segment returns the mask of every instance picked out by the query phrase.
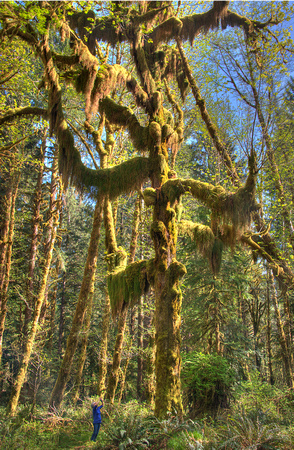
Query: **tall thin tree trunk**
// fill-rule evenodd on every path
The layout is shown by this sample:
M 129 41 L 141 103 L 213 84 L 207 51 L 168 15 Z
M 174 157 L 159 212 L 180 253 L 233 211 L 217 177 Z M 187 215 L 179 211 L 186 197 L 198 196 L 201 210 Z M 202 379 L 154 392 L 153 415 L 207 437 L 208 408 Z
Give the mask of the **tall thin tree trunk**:
M 104 303 L 104 307 L 102 321 L 102 328 L 100 348 L 99 359 L 98 385 L 97 392 L 99 397 L 105 394 L 106 388 L 105 384 L 107 372 L 107 357 L 108 337 L 111 309 L 110 305 L 110 301 L 108 293 L 107 288 L 105 290 Z
M 154 401 L 155 387 L 155 353 L 156 355 L 155 339 L 154 316 L 152 313 L 149 317 L 149 323 L 146 329 L 148 329 L 149 333 L 147 345 L 145 350 L 144 371 L 144 396 L 149 404 L 153 406 Z
M 63 356 L 63 352 L 64 332 L 65 312 L 65 303 L 66 279 L 66 274 L 67 273 L 63 272 L 62 279 L 62 285 L 61 300 L 59 313 L 59 317 L 58 338 L 58 352 L 61 359 Z
M 125 331 L 126 325 L 126 320 L 128 311 L 128 307 L 124 307 L 120 314 L 118 322 L 118 326 L 115 345 L 113 355 L 113 361 L 111 371 L 109 375 L 108 386 L 107 385 L 106 398 L 112 403 L 113 403 L 118 382 L 120 365 Z
M 34 197 L 33 208 L 32 229 L 30 246 L 28 272 L 27 276 L 25 293 L 26 303 L 24 314 L 23 333 L 25 337 L 28 332 L 28 328 L 34 305 L 34 273 L 37 256 L 37 252 L 40 239 L 39 238 L 40 216 L 42 197 L 42 184 L 44 169 L 44 165 L 46 145 L 47 131 L 45 129 L 42 140 L 42 144 L 40 150 L 40 164 L 39 166 L 37 180 Z
M 272 299 L 274 307 L 279 338 L 281 349 L 282 357 L 284 365 L 286 378 L 286 382 L 289 387 L 292 388 L 294 387 L 293 373 L 291 365 L 291 360 L 287 346 L 287 341 L 280 313 L 280 311 L 274 283 L 274 276 L 271 270 L 271 273 Z
M 92 313 L 93 301 L 94 291 L 89 296 L 89 300 L 85 318 L 83 326 L 82 335 L 80 342 L 80 353 L 77 365 L 76 373 L 74 383 L 74 387 L 72 393 L 73 404 L 75 405 L 78 401 L 83 372 L 84 366 L 86 359 L 87 353 L 88 337 L 91 323 Z
M 113 360 L 111 372 L 110 371 L 106 395 L 112 404 L 114 402 L 115 394 L 118 382 L 119 372 L 121 357 L 123 346 L 124 334 L 125 330 L 128 311 L 128 305 L 124 305 L 118 320 L 118 327 L 115 345 L 113 355 Z M 139 230 L 141 203 L 139 196 L 138 195 L 135 205 L 133 220 L 132 230 L 132 234 L 130 248 L 130 256 L 128 262 L 129 264 L 134 261 Z
M 7 408 L 7 414 L 14 415 L 17 407 L 21 389 L 25 380 L 26 375 L 29 362 L 33 348 L 38 327 L 41 310 L 45 295 L 47 283 L 50 271 L 52 257 L 57 231 L 60 207 L 60 194 L 58 199 L 51 203 L 51 205 L 54 209 L 50 213 L 53 218 L 53 222 L 49 223 L 48 230 L 48 234 L 50 235 L 50 239 L 48 249 L 44 263 L 38 296 L 35 303 L 31 326 L 25 345 L 23 353 L 23 357 L 13 386 L 9 402 Z M 53 170 L 52 177 L 57 181 L 57 175 Z
M 6 250 L 2 268 L 3 272 L 3 281 L 1 278 L 0 303 L 0 367 L 2 360 L 3 336 L 5 327 L 5 322 L 7 310 L 7 294 L 9 283 L 10 277 L 11 261 L 12 249 L 14 233 L 15 211 L 15 204 L 17 196 L 18 191 L 18 187 L 20 179 L 20 174 L 15 174 L 15 178 L 13 183 L 11 183 L 11 190 L 9 190 L 9 200 L 7 197 L 7 205 L 9 217 L 8 231 L 5 235 L 4 239 L 7 239 Z
M 126 378 L 128 366 L 131 359 L 132 352 L 133 338 L 133 337 L 130 333 L 130 339 L 126 349 L 126 355 L 127 355 L 124 367 L 121 375 L 120 390 L 119 396 L 118 399 L 118 404 L 120 405 L 124 392 L 126 383 Z
M 71 328 L 68 336 L 66 349 L 55 385 L 51 394 L 49 405 L 52 407 L 54 406 L 58 408 L 61 404 L 69 377 L 75 352 L 78 344 L 79 335 L 81 331 L 85 315 L 88 307 L 89 297 L 94 290 L 95 277 L 98 253 L 98 247 L 102 220 L 103 202 L 98 198 L 95 208 L 92 231 L 88 251 L 81 288 Z
M 143 316 L 144 300 L 143 296 L 139 299 L 138 308 L 138 317 L 137 322 L 138 332 L 137 337 L 138 335 L 137 342 L 137 395 L 138 399 L 142 399 L 142 395 L 143 373 L 143 339 L 144 335 L 143 330 L 144 330 L 143 325 Z
M 266 339 L 266 344 L 268 363 L 268 382 L 272 385 L 274 385 L 274 377 L 272 361 L 272 353 L 271 336 L 272 332 L 271 331 L 271 320 L 270 301 L 270 297 L 269 274 L 268 272 L 267 281 L 267 300 L 267 308 L 266 306 L 267 318 Z
M 47 345 L 49 350 L 51 351 L 52 350 L 55 331 L 55 324 L 56 306 L 58 287 L 58 282 L 60 271 L 60 262 L 59 258 L 57 258 L 55 267 L 54 280 L 54 285 L 50 301 L 50 311 L 49 324 L 48 341 Z M 60 237 L 57 241 L 57 246 L 60 252 L 62 242 L 62 238 Z M 59 226 L 59 230 L 61 229 L 62 225 L 62 219 L 63 215 L 61 209 L 60 215 Z

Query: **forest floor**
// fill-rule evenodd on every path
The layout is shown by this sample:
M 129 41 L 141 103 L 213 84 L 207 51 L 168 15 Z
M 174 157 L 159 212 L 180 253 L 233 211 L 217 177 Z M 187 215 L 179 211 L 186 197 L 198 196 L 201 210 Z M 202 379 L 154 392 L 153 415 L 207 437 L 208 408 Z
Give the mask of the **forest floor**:
M 186 417 L 182 422 L 175 416 L 170 415 L 166 420 L 160 421 L 155 418 L 149 408 L 134 401 L 119 406 L 105 404 L 103 410 L 103 422 L 96 443 L 90 441 L 93 429 L 91 418 L 91 409 L 89 399 L 79 406 L 75 408 L 69 405 L 62 410 L 51 414 L 45 409 L 36 406 L 32 415 L 30 406 L 20 406 L 17 415 L 12 418 L 5 416 L 5 408 L 0 406 L 0 450 L 45 450 L 65 449 L 80 450 L 84 449 L 105 450 L 139 450 L 147 448 L 153 450 L 169 449 L 180 450 L 237 450 L 241 449 L 260 450 L 294 450 L 294 396 L 286 397 L 277 399 L 275 404 L 255 397 L 255 405 L 249 405 L 239 401 L 234 403 L 229 411 L 222 411 L 213 419 L 207 416 L 193 420 Z

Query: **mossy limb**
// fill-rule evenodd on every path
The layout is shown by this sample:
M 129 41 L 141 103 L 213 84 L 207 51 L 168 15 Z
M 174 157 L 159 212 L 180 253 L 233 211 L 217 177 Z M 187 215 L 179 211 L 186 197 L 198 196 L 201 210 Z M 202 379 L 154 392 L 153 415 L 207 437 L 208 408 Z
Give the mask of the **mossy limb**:
M 149 278 L 147 274 L 147 260 L 142 260 L 130 264 L 124 267 L 120 266 L 108 274 L 107 281 L 113 319 L 121 312 L 125 304 L 131 307 L 135 305 L 140 297 L 142 295 L 147 292 L 150 286 Z
M 151 188 L 147 188 L 143 191 L 143 195 L 145 204 L 147 207 L 155 205 L 157 196 L 156 191 L 155 189 Z

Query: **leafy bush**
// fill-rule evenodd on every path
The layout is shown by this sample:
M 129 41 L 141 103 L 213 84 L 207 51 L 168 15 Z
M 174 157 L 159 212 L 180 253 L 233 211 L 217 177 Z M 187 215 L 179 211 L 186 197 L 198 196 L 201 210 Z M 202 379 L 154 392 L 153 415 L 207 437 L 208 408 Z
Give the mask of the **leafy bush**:
M 215 416 L 220 408 L 228 408 L 232 389 L 235 379 L 235 372 L 231 369 L 227 360 L 221 356 L 215 355 L 207 355 L 195 352 L 190 354 L 184 361 L 182 375 L 184 394 L 184 404 L 188 409 L 189 415 L 193 418 L 199 414 L 207 413 Z

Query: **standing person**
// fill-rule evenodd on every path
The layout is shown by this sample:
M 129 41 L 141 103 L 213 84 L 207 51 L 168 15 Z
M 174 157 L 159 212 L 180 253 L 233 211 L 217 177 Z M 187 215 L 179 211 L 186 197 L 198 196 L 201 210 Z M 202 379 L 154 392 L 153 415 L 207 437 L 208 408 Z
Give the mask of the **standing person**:
M 104 404 L 103 400 L 104 399 L 100 398 L 101 405 L 99 406 L 98 407 L 98 402 L 92 402 L 91 407 L 92 407 L 93 415 L 93 422 L 94 430 L 92 435 L 91 440 L 95 442 L 100 429 L 101 421 L 102 423 L 101 411 L 100 411 Z

